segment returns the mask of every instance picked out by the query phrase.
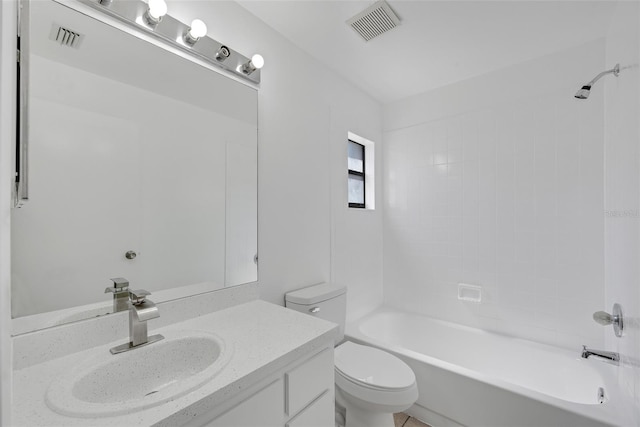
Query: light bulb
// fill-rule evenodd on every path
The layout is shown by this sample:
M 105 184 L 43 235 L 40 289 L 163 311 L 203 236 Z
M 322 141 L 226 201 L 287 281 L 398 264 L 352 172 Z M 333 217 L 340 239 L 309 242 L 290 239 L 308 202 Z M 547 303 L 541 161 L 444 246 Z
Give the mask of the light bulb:
M 258 54 L 254 54 L 251 59 L 244 64 L 241 69 L 243 73 L 249 75 L 258 69 L 262 68 L 264 64 L 264 60 L 262 56 Z
M 191 24 L 189 28 L 183 35 L 183 40 L 186 44 L 191 46 L 195 44 L 199 39 L 201 37 L 205 36 L 207 32 L 207 28 L 205 23 L 201 20 L 197 19 L 194 19 Z
M 207 27 L 205 23 L 201 20 L 199 19 L 194 19 L 191 24 L 189 32 L 191 36 L 192 37 L 196 39 L 202 37 L 204 37 L 207 33 Z
M 149 15 L 153 18 L 157 20 L 161 19 L 167 12 L 167 3 L 163 0 L 149 0 Z
M 251 62 L 255 68 L 256 69 L 261 69 L 264 65 L 264 58 L 259 54 L 254 54 L 251 59 Z

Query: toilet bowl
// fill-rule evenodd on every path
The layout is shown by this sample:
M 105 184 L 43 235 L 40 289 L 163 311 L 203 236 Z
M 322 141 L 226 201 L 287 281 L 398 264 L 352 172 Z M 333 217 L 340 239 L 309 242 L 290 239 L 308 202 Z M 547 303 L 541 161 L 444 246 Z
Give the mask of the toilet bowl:
M 349 427 L 394 427 L 393 413 L 407 410 L 418 399 L 418 391 L 414 373 L 408 365 L 395 356 L 379 349 L 347 341 L 343 342 L 346 311 L 346 287 L 323 283 L 285 294 L 286 307 L 337 323 L 340 329 L 334 352 L 335 366 L 336 426 Z
M 340 407 L 345 408 L 345 427 L 388 427 L 393 426 L 393 413 L 403 411 L 409 408 L 418 398 L 418 391 L 414 373 L 406 364 L 396 357 L 384 351 L 374 348 L 357 344 L 347 341 L 335 348 L 335 373 L 336 401 Z

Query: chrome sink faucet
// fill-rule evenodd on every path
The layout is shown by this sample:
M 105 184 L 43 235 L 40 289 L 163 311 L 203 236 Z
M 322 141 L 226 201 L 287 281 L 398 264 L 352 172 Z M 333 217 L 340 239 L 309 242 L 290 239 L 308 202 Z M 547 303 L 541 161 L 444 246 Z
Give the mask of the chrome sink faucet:
M 153 302 L 146 299 L 150 293 L 145 290 L 136 290 L 134 291 L 128 291 L 129 297 L 129 331 L 130 341 L 110 349 L 111 354 L 116 354 L 134 349 L 163 339 L 164 337 L 159 334 L 148 337 L 147 321 L 159 317 L 159 312 L 157 307 Z
M 590 349 L 583 345 L 583 349 L 580 357 L 587 359 L 591 356 L 596 356 L 606 360 L 616 365 L 619 365 L 619 353 L 615 352 L 604 351 L 592 349 Z
M 104 292 L 106 293 L 113 292 L 113 312 L 118 312 L 127 310 L 129 307 L 129 281 L 125 278 L 113 278 L 111 279 L 114 283 L 113 287 L 107 287 Z

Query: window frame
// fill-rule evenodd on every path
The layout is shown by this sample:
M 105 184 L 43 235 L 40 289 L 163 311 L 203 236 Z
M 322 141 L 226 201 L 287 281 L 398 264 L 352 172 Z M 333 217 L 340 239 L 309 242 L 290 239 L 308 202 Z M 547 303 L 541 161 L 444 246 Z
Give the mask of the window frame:
M 356 203 L 348 202 L 348 208 L 366 209 L 366 180 L 365 176 L 366 172 L 366 146 L 353 140 L 349 138 L 347 143 L 353 143 L 358 145 L 362 147 L 362 172 L 353 170 L 347 167 L 348 175 L 348 179 L 352 176 L 357 176 L 362 178 L 363 188 L 362 186 L 363 203 Z M 349 156 L 346 157 L 349 158 Z

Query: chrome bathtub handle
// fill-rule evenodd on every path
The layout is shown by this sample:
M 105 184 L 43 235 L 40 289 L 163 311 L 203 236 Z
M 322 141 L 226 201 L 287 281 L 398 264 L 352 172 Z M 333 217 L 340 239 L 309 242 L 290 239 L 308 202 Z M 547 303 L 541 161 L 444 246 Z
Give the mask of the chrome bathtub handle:
M 309 311 L 311 313 L 316 313 L 320 312 L 320 307 L 316 306 L 317 307 L 310 308 Z
M 602 311 L 594 312 L 593 317 L 594 321 L 604 326 L 613 325 L 614 332 L 617 337 L 621 337 L 623 335 L 624 327 L 624 322 L 622 309 L 619 303 L 615 303 L 613 307 L 612 314 Z
M 598 311 L 593 314 L 593 319 L 598 323 L 602 325 L 608 325 L 613 324 L 614 320 L 612 315 L 606 312 L 602 311 Z

